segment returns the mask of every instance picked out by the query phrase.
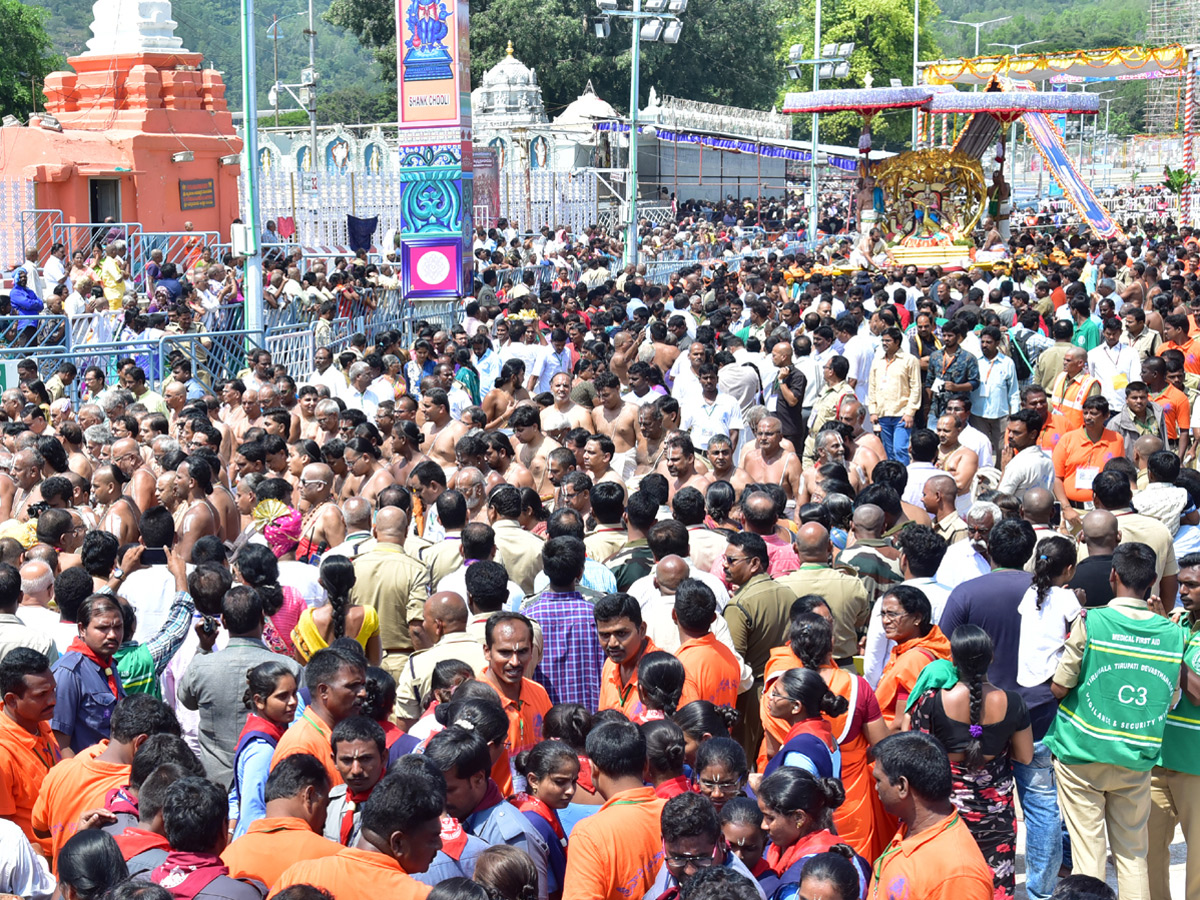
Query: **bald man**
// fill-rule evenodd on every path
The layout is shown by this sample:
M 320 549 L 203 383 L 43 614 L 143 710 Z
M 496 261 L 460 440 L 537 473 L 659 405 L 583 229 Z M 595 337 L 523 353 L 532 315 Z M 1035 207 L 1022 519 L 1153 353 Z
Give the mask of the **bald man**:
M 296 561 L 311 563 L 316 562 L 330 548 L 341 544 L 346 540 L 347 526 L 341 510 L 333 499 L 334 473 L 331 467 L 323 463 L 313 463 L 303 467 L 299 487 L 302 515 L 301 537 L 296 552 Z
M 949 544 L 967 539 L 967 524 L 957 510 L 957 485 L 953 477 L 945 474 L 938 474 L 928 479 L 923 487 L 922 498 L 923 505 L 933 521 L 933 530 Z
M 1062 416 L 1066 421 L 1068 431 L 1083 428 L 1083 402 L 1092 397 L 1101 395 L 1101 382 L 1087 373 L 1087 351 L 1081 347 L 1072 347 L 1065 352 L 1063 359 L 1063 370 L 1053 382 L 1049 400 L 1052 411 Z
M 792 591 L 798 596 L 817 594 L 825 598 L 833 616 L 833 653 L 835 664 L 843 668 L 851 668 L 859 643 L 859 631 L 867 624 L 870 608 L 870 591 L 850 567 L 832 567 L 832 546 L 828 530 L 818 523 L 807 523 L 799 529 L 796 539 L 796 552 L 801 564 L 799 569 L 776 580 L 777 584 Z
M 406 728 L 422 714 L 432 698 L 431 681 L 435 666 L 443 660 L 457 659 L 471 666 L 476 675 L 481 675 L 486 665 L 482 644 L 474 637 L 467 633 L 468 611 L 466 600 L 456 592 L 440 591 L 429 596 L 424 604 L 421 627 L 412 629 L 414 642 L 426 644 L 411 655 L 397 679 L 395 714 Z
M 755 443 L 745 454 L 742 465 L 752 482 L 782 485 L 787 496 L 789 509 L 785 513 L 786 518 L 792 518 L 796 505 L 796 500 L 801 488 L 802 467 L 800 458 L 793 452 L 784 450 L 782 445 L 783 433 L 782 419 L 774 416 L 764 416 L 755 427 Z
M 1085 606 L 1089 608 L 1103 606 L 1114 597 L 1109 578 L 1112 571 L 1112 560 L 1115 549 L 1121 542 L 1119 519 L 1107 510 L 1092 510 L 1082 518 L 1082 529 L 1078 537 L 1079 542 L 1086 548 L 1087 556 L 1078 562 L 1075 575 L 1067 586 L 1072 589 L 1083 589 L 1086 595 Z
M 1164 440 L 1160 436 L 1147 434 L 1139 437 L 1133 442 L 1132 461 L 1138 470 L 1137 479 L 1137 491 L 1145 490 L 1149 483 L 1148 467 L 1148 460 L 1153 453 L 1166 449 Z
M 379 615 L 381 643 L 385 653 L 381 666 L 399 681 L 414 646 L 411 629 L 414 624 L 419 628 L 424 615 L 424 603 L 428 596 L 428 572 L 422 564 L 404 551 L 403 543 L 409 517 L 397 507 L 384 507 L 377 514 L 373 532 L 377 542 L 375 547 L 357 557 L 354 562 L 356 581 L 351 593 L 351 602 L 374 608 Z
M 129 480 L 124 486 L 124 494 L 132 498 L 140 510 L 149 510 L 154 504 L 155 483 L 156 479 L 154 473 L 144 463 L 137 440 L 132 438 L 124 438 L 114 442 L 112 446 L 112 461 Z
M 63 623 L 59 614 L 48 607 L 54 598 L 54 573 L 49 564 L 41 560 L 33 560 L 20 565 L 21 589 L 20 603 L 15 610 L 17 618 L 26 626 L 44 636 L 49 644 L 48 648 L 32 643 L 28 644 L 53 659 L 65 652 L 79 632 L 75 623 Z
M 844 551 L 839 558 L 840 563 L 855 570 L 864 583 L 872 590 L 872 603 L 886 592 L 887 588 L 904 580 L 899 563 L 899 552 L 883 536 L 886 526 L 884 510 L 873 504 L 863 504 L 854 511 L 852 523 L 853 544 Z
M 360 497 L 352 497 L 341 503 L 341 508 L 346 534 L 343 542 L 330 548 L 323 556 L 338 555 L 353 559 L 376 545 L 371 530 L 373 511 L 372 504 Z

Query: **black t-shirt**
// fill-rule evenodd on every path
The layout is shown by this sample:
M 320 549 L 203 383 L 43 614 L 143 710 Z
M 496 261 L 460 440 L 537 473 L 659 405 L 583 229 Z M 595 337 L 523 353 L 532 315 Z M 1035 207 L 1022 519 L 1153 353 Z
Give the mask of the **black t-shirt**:
M 1109 581 L 1109 576 L 1112 570 L 1112 554 L 1089 557 L 1078 563 L 1075 574 L 1067 586 L 1071 589 L 1083 588 L 1086 595 L 1086 608 L 1093 608 L 1106 605 L 1114 596 Z
M 807 385 L 807 380 L 804 374 L 792 362 L 790 374 L 785 382 L 787 386 L 797 398 L 796 406 L 789 406 L 781 392 L 779 396 L 775 416 L 781 421 L 781 434 L 789 439 L 804 434 L 805 419 L 802 408 Z

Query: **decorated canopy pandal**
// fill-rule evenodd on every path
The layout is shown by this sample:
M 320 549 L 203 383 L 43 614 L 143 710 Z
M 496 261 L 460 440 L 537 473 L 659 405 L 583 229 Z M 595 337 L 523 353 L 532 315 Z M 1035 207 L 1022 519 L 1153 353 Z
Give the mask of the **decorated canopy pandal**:
M 901 110 L 922 107 L 927 103 L 933 91 L 930 87 L 919 86 L 915 87 L 901 87 L 825 90 L 803 92 L 791 92 L 786 95 L 782 111 L 785 114 L 827 113 L 845 111 L 857 112 L 868 121 L 883 110 Z
M 1123 47 L 1035 54 L 995 55 L 922 63 L 923 82 L 930 85 L 958 84 L 963 85 L 985 84 L 993 74 L 1039 82 L 1061 74 L 1093 78 L 1125 75 L 1136 72 L 1176 76 L 1184 74 L 1189 54 L 1182 44 L 1170 44 L 1159 47 Z
M 888 200 L 882 223 L 887 241 L 911 248 L 941 246 L 957 241 L 970 233 L 980 217 L 986 192 L 981 162 L 959 151 L 932 148 L 920 151 L 904 153 L 875 164 L 873 174 Z
M 927 110 L 933 114 L 957 114 L 972 115 L 978 113 L 985 113 L 1008 125 L 1030 112 L 1054 115 L 1073 114 L 1096 114 L 1099 108 L 1099 95 L 1082 92 L 1009 92 L 996 90 L 987 92 L 943 91 L 933 95 Z

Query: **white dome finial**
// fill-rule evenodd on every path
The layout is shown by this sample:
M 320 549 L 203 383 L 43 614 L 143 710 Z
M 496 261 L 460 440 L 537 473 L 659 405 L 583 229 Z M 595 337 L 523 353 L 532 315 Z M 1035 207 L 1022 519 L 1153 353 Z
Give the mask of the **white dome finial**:
M 185 52 L 181 39 L 175 35 L 176 22 L 171 18 L 171 3 L 167 0 L 97 0 L 93 7 L 92 38 L 87 41 L 87 50 L 83 56 L 104 56 L 159 52 L 174 53 Z

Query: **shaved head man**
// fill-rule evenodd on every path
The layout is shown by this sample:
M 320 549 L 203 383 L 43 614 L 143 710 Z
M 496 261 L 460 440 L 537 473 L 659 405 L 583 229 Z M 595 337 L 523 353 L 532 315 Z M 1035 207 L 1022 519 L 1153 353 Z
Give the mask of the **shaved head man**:
M 885 519 L 883 510 L 879 507 L 872 504 L 864 504 L 854 511 L 852 522 L 855 536 L 861 538 L 876 539 L 880 537 L 884 529 Z
M 1037 532 L 1037 526 L 1050 524 L 1053 516 L 1055 501 L 1054 495 L 1048 490 L 1044 488 L 1034 488 L 1026 491 L 1021 504 L 1022 518 L 1034 525 Z
M 679 584 L 683 579 L 689 577 L 690 567 L 685 560 L 677 555 L 671 554 L 665 556 L 656 563 L 654 571 L 654 584 L 663 595 L 673 595 Z
M 465 599 L 454 591 L 439 591 L 429 596 L 423 606 L 423 619 L 419 627 L 411 624 L 414 647 L 419 650 L 437 645 L 444 634 L 465 632 L 468 619 L 468 609 Z
M 307 508 L 303 521 L 300 541 L 296 553 L 297 562 L 311 562 L 332 547 L 338 546 L 346 540 L 347 526 L 341 510 L 332 498 L 334 473 L 331 467 L 323 463 L 310 463 L 302 469 L 299 486 L 301 498 Z
M 1138 489 L 1145 489 L 1148 483 L 1148 474 L 1147 467 L 1149 458 L 1153 453 L 1166 449 L 1163 439 L 1159 436 L 1146 434 L 1139 437 L 1135 440 L 1133 446 L 1132 461 L 1138 470 L 1137 483 Z
M 431 681 L 436 664 L 445 660 L 456 659 L 468 664 L 478 675 L 487 664 L 481 643 L 473 636 L 467 633 L 469 614 L 467 602 L 458 592 L 440 591 L 433 594 L 424 602 L 423 621 L 413 628 L 414 643 L 422 643 L 427 649 L 419 649 L 404 668 L 397 686 L 396 715 L 403 721 L 409 722 L 418 718 L 432 697 Z
M 351 601 L 356 604 L 375 608 L 379 616 L 381 645 L 386 654 L 381 665 L 400 683 L 416 642 L 423 637 L 421 632 L 424 602 L 428 597 L 428 573 L 424 565 L 415 558 L 402 551 L 408 519 L 404 511 L 395 506 L 385 506 L 377 512 L 373 531 L 378 545 L 354 559 L 356 581 L 351 592 Z
M 966 524 L 957 511 L 957 484 L 952 476 L 944 474 L 931 476 L 925 483 L 922 493 L 922 504 L 932 519 L 934 530 L 950 544 L 966 538 Z
M 1109 579 L 1112 569 L 1113 554 L 1121 541 L 1118 518 L 1108 511 L 1096 509 L 1089 512 L 1082 518 L 1082 529 L 1079 537 L 1081 558 L 1076 569 L 1076 573 L 1067 587 L 1073 589 L 1082 589 L 1086 595 L 1085 605 L 1089 608 L 1105 605 L 1114 596 Z
M 798 531 L 795 543 L 797 554 L 802 563 L 808 562 L 825 563 L 829 561 L 831 552 L 830 532 L 821 524 L 813 522 L 802 525 Z

